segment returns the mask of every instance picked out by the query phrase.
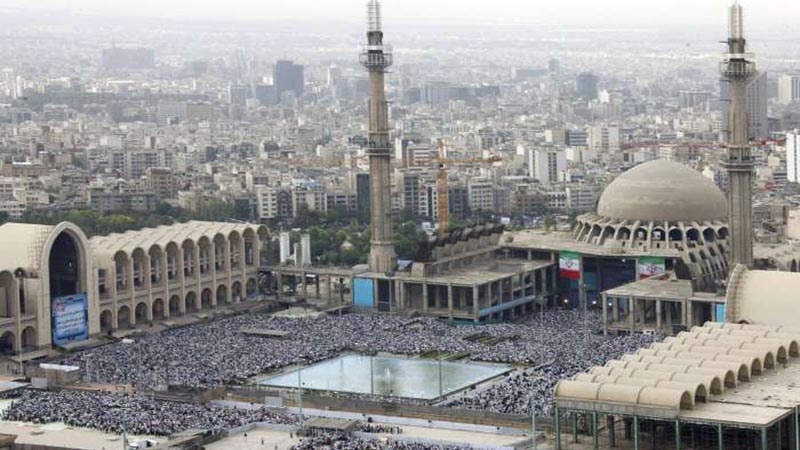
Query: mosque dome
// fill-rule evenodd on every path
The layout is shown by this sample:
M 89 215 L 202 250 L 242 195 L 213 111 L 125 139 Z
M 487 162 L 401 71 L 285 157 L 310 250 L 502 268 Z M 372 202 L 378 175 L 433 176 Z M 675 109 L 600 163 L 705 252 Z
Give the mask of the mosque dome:
M 688 222 L 721 221 L 727 222 L 727 204 L 725 196 L 713 182 L 698 172 L 682 164 L 666 160 L 655 160 L 632 168 L 615 179 L 606 189 L 598 202 L 597 215 L 612 220 Z

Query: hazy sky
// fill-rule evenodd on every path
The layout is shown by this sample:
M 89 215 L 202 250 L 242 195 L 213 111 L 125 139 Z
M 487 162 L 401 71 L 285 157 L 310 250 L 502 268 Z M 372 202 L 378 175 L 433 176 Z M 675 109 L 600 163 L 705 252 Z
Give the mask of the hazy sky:
M 626 25 L 630 26 L 663 24 L 667 25 L 720 23 L 731 0 L 461 0 L 384 0 L 384 7 L 389 21 L 415 22 L 448 21 L 462 24 L 493 22 L 559 24 Z M 132 15 L 148 17 L 168 17 L 264 20 L 308 19 L 326 19 L 337 22 L 359 20 L 364 14 L 364 0 L 0 0 L 4 4 L 24 9 L 41 8 L 92 14 Z M 800 0 L 740 0 L 746 9 L 748 27 L 761 28 L 784 22 L 800 16 Z

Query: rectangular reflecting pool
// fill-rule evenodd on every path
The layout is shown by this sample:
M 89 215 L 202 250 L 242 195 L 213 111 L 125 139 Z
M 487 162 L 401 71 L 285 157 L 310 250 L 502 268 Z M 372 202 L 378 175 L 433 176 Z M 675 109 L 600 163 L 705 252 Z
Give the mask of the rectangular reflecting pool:
M 296 388 L 300 385 L 305 389 L 381 395 L 390 395 L 408 398 L 433 399 L 468 387 L 486 380 L 506 373 L 511 370 L 510 366 L 495 364 L 448 362 L 442 361 L 381 356 L 344 355 L 333 359 L 260 380 L 261 385 L 286 388 Z

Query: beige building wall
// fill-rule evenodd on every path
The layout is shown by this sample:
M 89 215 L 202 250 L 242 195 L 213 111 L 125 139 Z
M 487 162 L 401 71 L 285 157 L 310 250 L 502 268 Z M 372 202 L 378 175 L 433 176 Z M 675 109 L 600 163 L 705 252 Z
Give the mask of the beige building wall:
M 78 292 L 87 292 L 89 334 L 94 335 L 122 328 L 133 328 L 176 316 L 215 309 L 225 304 L 245 301 L 250 296 L 257 294 L 261 247 L 267 232 L 265 226 L 208 222 L 191 222 L 88 239 L 80 228 L 70 222 L 52 226 L 10 223 L 0 227 L 0 314 L 0 350 L 8 355 L 52 348 L 50 260 L 58 237 L 66 235 L 76 248 Z
M 796 209 L 793 209 L 788 212 L 787 231 L 787 237 L 791 239 L 800 241 L 800 208 Z

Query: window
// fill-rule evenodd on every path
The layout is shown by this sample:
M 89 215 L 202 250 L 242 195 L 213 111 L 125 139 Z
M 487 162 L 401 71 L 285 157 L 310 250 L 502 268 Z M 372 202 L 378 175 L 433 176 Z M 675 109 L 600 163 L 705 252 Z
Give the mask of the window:
M 127 280 L 125 270 L 125 266 L 123 262 L 117 260 L 116 265 L 116 285 L 118 291 L 123 291 L 127 290 Z
M 151 265 L 150 274 L 151 280 L 151 284 L 155 285 L 161 282 L 161 275 L 160 258 L 153 256 L 152 255 L 150 261 Z
M 107 293 L 106 288 L 106 270 L 104 269 L 98 269 L 97 278 L 98 291 L 100 295 L 106 294 Z

